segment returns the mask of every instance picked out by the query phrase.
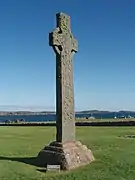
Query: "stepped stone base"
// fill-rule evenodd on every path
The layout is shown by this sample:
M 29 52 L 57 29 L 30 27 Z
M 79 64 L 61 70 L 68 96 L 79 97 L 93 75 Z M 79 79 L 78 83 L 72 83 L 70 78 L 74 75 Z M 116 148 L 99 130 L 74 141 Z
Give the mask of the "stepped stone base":
M 64 143 L 54 142 L 50 143 L 49 146 L 45 146 L 45 148 L 40 151 L 37 157 L 38 164 L 43 167 L 45 167 L 48 165 L 46 164 L 55 165 L 59 165 L 61 166 L 61 170 L 68 170 L 76 168 L 80 166 L 88 164 L 94 161 L 94 157 L 90 149 L 89 149 L 79 141 L 74 141 L 76 142 L 68 142 Z

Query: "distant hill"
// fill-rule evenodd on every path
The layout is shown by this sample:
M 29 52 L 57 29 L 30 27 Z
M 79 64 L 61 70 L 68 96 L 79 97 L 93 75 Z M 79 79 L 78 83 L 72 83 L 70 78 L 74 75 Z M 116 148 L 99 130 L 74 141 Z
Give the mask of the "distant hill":
M 92 110 L 85 110 L 83 111 L 77 111 L 76 114 L 81 114 L 79 115 L 83 114 L 96 116 L 94 115 L 97 115 L 99 117 L 105 116 L 109 116 L 113 117 L 117 115 L 120 116 L 130 115 L 131 116 L 135 116 L 135 111 L 120 111 L 116 112 L 108 111 Z M 22 115 L 44 115 L 51 114 L 55 114 L 55 112 L 53 111 L 43 111 L 39 112 L 23 111 L 13 111 L 15 112 L 11 111 L 13 112 L 9 111 L 11 112 L 7 111 L 0 111 L 0 116 L 7 116 Z
M 79 111 L 75 113 L 78 113 L 87 114 L 100 113 L 100 114 L 103 113 L 110 113 L 110 111 L 105 111 L 93 110 L 87 110 L 83 111 Z

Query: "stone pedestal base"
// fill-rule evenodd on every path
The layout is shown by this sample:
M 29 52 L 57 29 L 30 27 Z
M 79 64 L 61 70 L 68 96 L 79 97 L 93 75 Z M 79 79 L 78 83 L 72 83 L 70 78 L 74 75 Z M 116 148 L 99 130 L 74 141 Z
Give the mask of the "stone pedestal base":
M 40 151 L 37 157 L 38 164 L 43 167 L 46 167 L 47 164 L 54 165 L 59 165 L 61 166 L 61 170 L 68 170 L 76 168 L 80 166 L 88 164 L 94 161 L 94 157 L 90 149 L 89 149 L 79 141 L 74 141 L 76 142 L 68 142 L 64 143 L 54 142 L 50 143 L 49 146 L 45 146 L 45 148 Z

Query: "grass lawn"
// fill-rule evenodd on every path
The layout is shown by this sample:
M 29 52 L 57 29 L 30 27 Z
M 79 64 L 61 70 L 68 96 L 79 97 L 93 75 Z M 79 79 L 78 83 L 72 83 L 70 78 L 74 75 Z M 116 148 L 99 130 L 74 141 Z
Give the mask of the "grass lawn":
M 126 135 L 135 134 L 135 127 L 77 127 L 77 139 L 80 140 L 89 147 L 93 151 L 96 161 L 89 165 L 73 170 L 69 172 L 53 173 L 44 173 L 39 171 L 40 168 L 34 165 L 34 158 L 42 148 L 55 138 L 55 127 L 0 127 L 0 180 L 63 180 L 135 180 L 135 138 L 125 138 L 120 136 Z

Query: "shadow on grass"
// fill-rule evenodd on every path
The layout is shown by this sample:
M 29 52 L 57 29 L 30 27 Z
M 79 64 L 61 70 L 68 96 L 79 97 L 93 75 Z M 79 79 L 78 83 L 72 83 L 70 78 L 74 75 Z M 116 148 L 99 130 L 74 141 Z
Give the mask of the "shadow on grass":
M 40 165 L 37 160 L 37 157 L 8 157 L 0 156 L 0 160 L 14 161 L 24 163 L 30 165 L 32 165 L 38 167 L 44 167 Z

